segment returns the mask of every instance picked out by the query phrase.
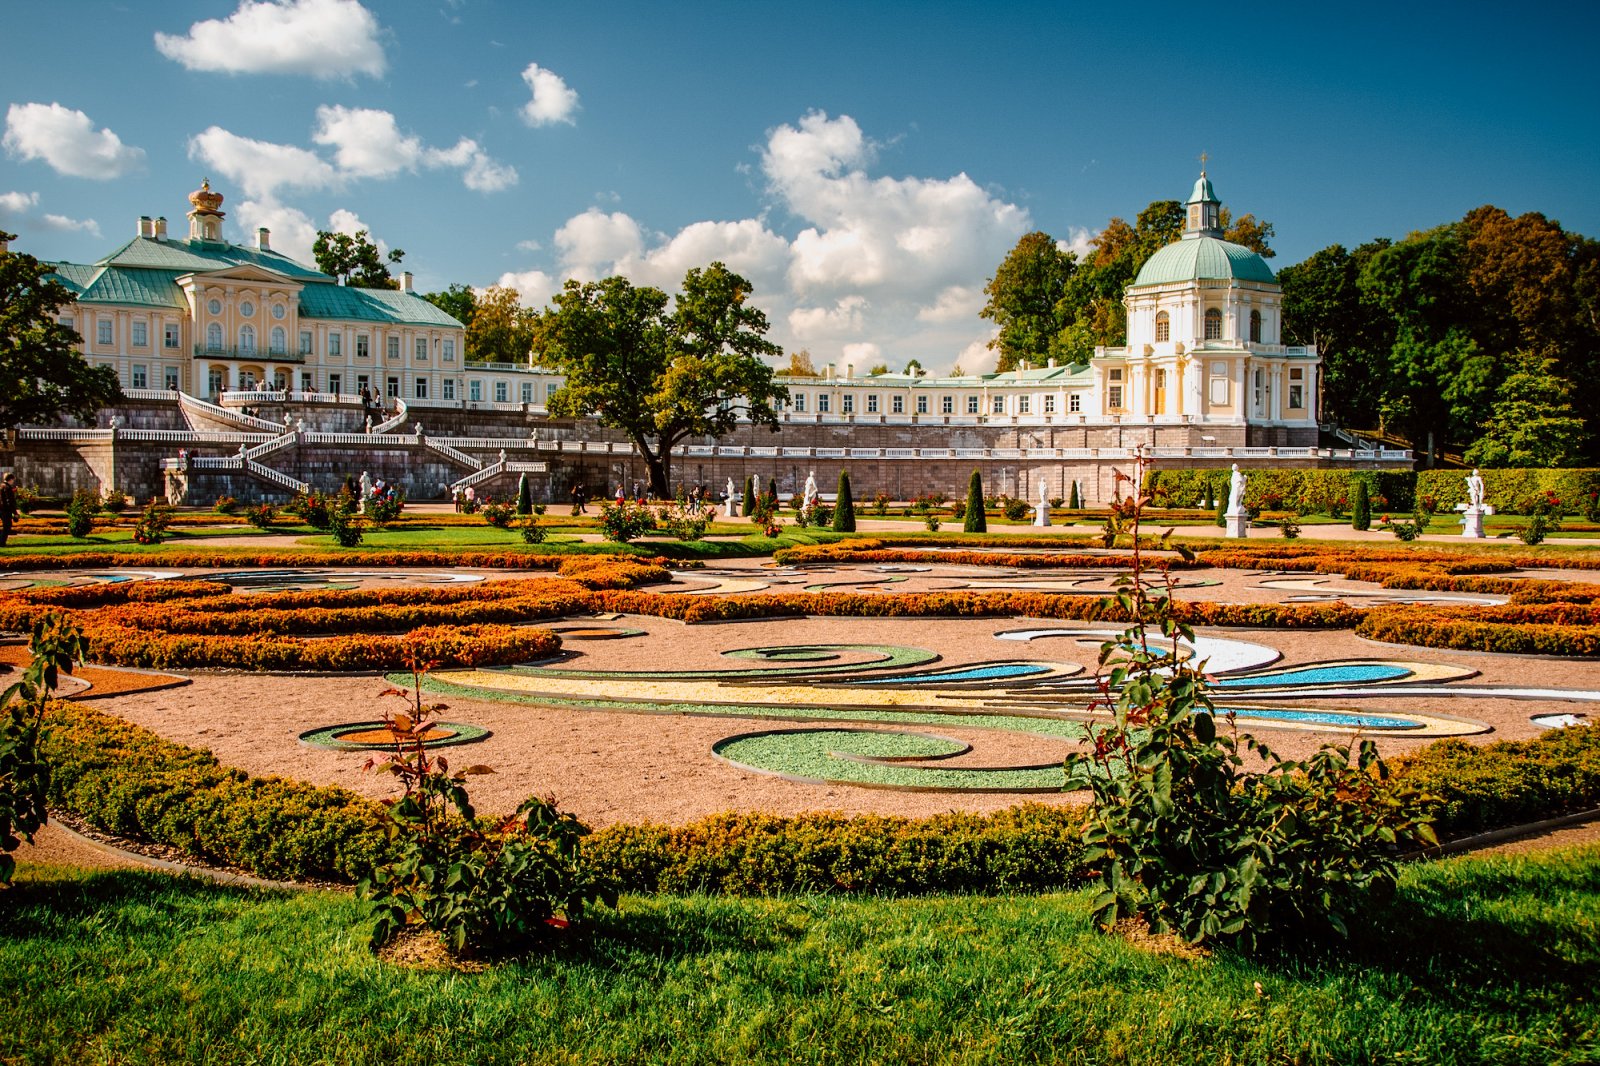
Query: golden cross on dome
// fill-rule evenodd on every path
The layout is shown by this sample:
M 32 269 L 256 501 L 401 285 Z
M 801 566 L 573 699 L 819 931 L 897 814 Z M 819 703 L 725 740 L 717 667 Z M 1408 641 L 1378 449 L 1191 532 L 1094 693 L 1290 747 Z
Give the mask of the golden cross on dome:
M 1202 173 L 1205 173 L 1205 166 L 1208 159 L 1208 155 L 1206 152 L 1202 152 L 1199 157 L 1199 159 L 1202 165 Z

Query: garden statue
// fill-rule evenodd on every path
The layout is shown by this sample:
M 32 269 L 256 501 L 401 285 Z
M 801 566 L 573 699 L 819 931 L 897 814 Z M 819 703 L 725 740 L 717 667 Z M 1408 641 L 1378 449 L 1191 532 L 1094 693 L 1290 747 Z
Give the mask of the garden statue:
M 1461 521 L 1463 526 L 1462 537 L 1469 539 L 1483 539 L 1485 535 L 1483 529 L 1484 516 L 1494 514 L 1494 508 L 1484 502 L 1485 492 L 1484 482 L 1478 469 L 1474 468 L 1466 481 L 1469 502 L 1463 505 L 1458 504 L 1456 509 L 1463 512 Z
M 364 471 L 359 479 L 360 495 L 359 503 L 360 505 L 360 512 L 364 515 L 367 511 L 367 502 L 372 493 L 372 481 L 368 472 Z
M 1249 519 L 1244 507 L 1244 496 L 1247 478 L 1240 470 L 1238 464 L 1234 463 L 1231 468 L 1228 503 L 1225 513 L 1226 537 L 1234 539 L 1246 539 Z
M 815 507 L 818 496 L 818 488 L 813 471 L 809 471 L 803 490 L 802 501 L 803 510 L 809 514 Z
M 1480 508 L 1484 502 L 1484 482 L 1478 469 L 1474 468 L 1466 481 L 1469 499 L 1469 508 Z
M 742 502 L 735 492 L 735 485 L 733 479 L 729 477 L 726 484 L 726 493 L 725 516 L 734 517 L 738 515 L 739 508 Z
M 1041 478 L 1039 482 L 1039 492 L 1034 523 L 1035 527 L 1046 527 L 1050 525 L 1049 506 L 1047 495 L 1048 488 L 1046 479 Z

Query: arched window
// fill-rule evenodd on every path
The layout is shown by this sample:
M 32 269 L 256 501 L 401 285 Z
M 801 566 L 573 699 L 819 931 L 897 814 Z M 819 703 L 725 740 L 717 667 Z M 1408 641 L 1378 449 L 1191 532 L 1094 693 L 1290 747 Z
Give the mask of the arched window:
M 241 351 L 254 351 L 256 347 L 255 333 L 252 326 L 241 326 L 239 337 L 239 347 Z
M 1260 312 L 1256 310 L 1252 310 L 1250 314 L 1249 323 L 1249 341 L 1257 343 L 1261 343 L 1261 331 L 1262 317 Z
M 1170 319 L 1167 312 L 1162 311 L 1157 313 L 1155 324 L 1155 340 L 1158 343 L 1170 341 Z
M 211 323 L 207 329 L 207 349 L 211 351 L 221 351 L 223 347 L 223 336 L 222 327 L 216 323 Z
M 274 327 L 271 333 L 271 353 L 275 355 L 281 355 L 286 354 L 286 333 L 284 329 L 280 327 Z
M 1204 322 L 1204 340 L 1214 340 L 1222 338 L 1222 312 L 1216 308 L 1212 308 L 1205 311 Z

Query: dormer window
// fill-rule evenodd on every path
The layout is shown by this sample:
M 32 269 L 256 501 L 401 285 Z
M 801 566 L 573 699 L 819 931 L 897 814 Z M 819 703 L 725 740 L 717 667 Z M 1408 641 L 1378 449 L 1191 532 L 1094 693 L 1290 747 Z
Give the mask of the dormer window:
M 1155 342 L 1162 343 L 1170 341 L 1170 318 L 1167 312 L 1162 311 L 1157 313 L 1155 324 Z

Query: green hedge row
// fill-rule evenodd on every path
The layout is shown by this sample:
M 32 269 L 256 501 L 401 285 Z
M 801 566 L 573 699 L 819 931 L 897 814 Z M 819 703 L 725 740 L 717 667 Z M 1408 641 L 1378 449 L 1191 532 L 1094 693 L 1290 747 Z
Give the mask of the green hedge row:
M 630 892 L 695 891 L 746 895 L 812 891 L 892 893 L 1024 891 L 1060 887 L 1083 874 L 1079 810 L 1030 803 L 989 815 L 947 814 L 924 819 L 820 814 L 789 818 L 758 814 L 717 816 L 684 826 L 614 825 L 587 837 L 586 850 L 601 872 Z M 377 804 L 344 789 L 249 775 L 220 765 L 211 753 L 175 743 L 85 705 L 54 703 L 44 752 L 54 767 L 49 801 L 107 832 L 175 847 L 190 855 L 276 879 L 354 881 L 387 848 Z M 1600 805 L 1600 730 L 1600 724 L 1552 731 L 1533 740 L 1477 745 L 1446 739 L 1395 761 L 1395 773 L 1441 799 L 1438 827 L 1442 836 L 1461 835 Z
M 1516 514 L 1525 513 L 1524 501 L 1548 493 L 1558 498 L 1563 513 L 1577 515 L 1588 513 L 1594 506 L 1590 501 L 1600 497 L 1600 469 L 1486 469 L 1479 472 L 1485 487 L 1485 500 L 1500 513 Z M 1466 480 L 1470 472 L 1462 470 L 1433 470 L 1416 473 L 1416 492 L 1419 498 L 1433 498 L 1436 511 L 1447 511 L 1468 501 Z
M 1246 477 L 1245 506 L 1269 510 L 1291 510 L 1303 513 L 1328 513 L 1333 506 L 1348 514 L 1354 499 L 1354 483 L 1359 480 L 1366 482 L 1375 510 L 1410 512 L 1415 498 L 1416 475 L 1408 471 L 1348 471 L 1313 469 L 1249 469 Z M 1147 474 L 1145 489 L 1152 495 L 1154 506 L 1199 507 L 1209 498 L 1226 500 L 1230 478 L 1230 468 L 1206 469 L 1154 469 Z

